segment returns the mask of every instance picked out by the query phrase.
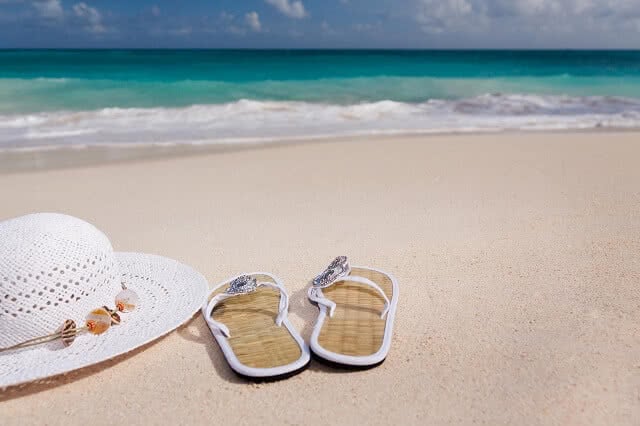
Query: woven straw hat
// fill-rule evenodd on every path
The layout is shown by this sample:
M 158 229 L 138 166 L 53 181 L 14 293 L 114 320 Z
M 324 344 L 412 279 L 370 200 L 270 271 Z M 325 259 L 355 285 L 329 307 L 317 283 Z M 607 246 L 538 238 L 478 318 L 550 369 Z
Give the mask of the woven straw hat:
M 20 349 L 0 352 L 0 388 L 42 379 L 101 362 L 130 351 L 164 335 L 187 321 L 202 306 L 207 286 L 205 278 L 193 269 L 173 260 L 158 256 L 136 253 L 116 253 L 105 235 L 89 223 L 67 215 L 48 213 L 37 213 L 0 222 L 0 348 L 6 348 L 36 337 L 55 332 L 68 318 L 81 325 L 91 311 L 104 305 L 113 306 L 115 297 L 123 288 L 123 284 L 138 295 L 139 301 L 135 309 L 121 315 L 121 324 L 111 326 L 104 334 L 81 333 L 68 348 L 60 340 Z

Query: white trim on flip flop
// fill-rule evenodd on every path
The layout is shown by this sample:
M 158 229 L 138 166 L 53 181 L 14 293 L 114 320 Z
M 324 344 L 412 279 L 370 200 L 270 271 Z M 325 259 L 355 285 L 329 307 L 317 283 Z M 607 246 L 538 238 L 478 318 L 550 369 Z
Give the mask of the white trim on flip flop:
M 330 266 L 313 280 L 312 286 L 309 290 L 309 299 L 318 306 L 319 312 L 309 343 L 311 351 L 317 356 L 332 363 L 349 367 L 364 368 L 375 366 L 384 361 L 390 349 L 392 338 L 393 328 L 399 293 L 398 283 L 394 276 L 384 271 L 370 267 L 356 266 L 350 267 L 345 256 L 340 256 Z M 336 304 L 323 296 L 322 289 L 341 281 L 352 282 L 363 284 L 377 291 L 385 300 L 385 305 L 380 317 L 386 319 L 383 340 L 379 350 L 373 354 L 365 356 L 352 356 L 329 351 L 320 344 L 318 339 L 326 318 L 332 316 Z M 390 301 L 378 285 L 365 278 L 351 275 L 352 269 L 361 269 L 373 271 L 388 277 L 392 284 L 392 296 Z
M 265 272 L 252 272 L 230 278 L 215 286 L 209 293 L 201 310 L 205 320 L 231 368 L 238 374 L 249 379 L 275 379 L 287 377 L 301 371 L 309 364 L 310 358 L 309 347 L 301 336 L 288 319 L 288 295 L 280 279 L 273 275 Z M 211 315 L 216 305 L 224 300 L 236 295 L 247 294 L 262 286 L 271 288 L 281 293 L 281 300 L 279 306 L 279 313 L 275 321 L 278 327 L 284 326 L 300 348 L 301 355 L 295 362 L 285 365 L 269 368 L 258 368 L 247 366 L 240 361 L 234 352 L 232 347 L 229 343 L 229 332 L 225 325 L 213 320 Z M 266 282 L 259 282 L 253 277 L 261 275 L 271 278 L 275 284 Z M 226 291 L 211 298 L 214 293 L 224 286 L 229 286 Z

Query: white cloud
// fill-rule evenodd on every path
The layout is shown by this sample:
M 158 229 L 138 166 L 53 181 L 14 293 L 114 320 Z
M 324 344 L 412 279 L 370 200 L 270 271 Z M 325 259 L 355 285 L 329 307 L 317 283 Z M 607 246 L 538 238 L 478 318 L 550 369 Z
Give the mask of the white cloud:
M 236 16 L 225 11 L 222 11 L 219 16 L 219 22 L 222 28 L 222 31 L 238 36 L 243 36 L 247 34 L 248 30 L 255 32 L 267 32 L 262 26 L 258 12 L 252 11 L 247 13 L 243 16 Z
M 42 0 L 40 1 L 34 1 L 33 6 L 37 11 L 41 17 L 49 19 L 61 19 L 64 17 L 64 13 L 62 5 L 60 0 Z
M 78 18 L 83 19 L 86 23 L 84 27 L 86 31 L 94 33 L 103 33 L 107 31 L 107 30 L 102 23 L 102 16 L 99 11 L 95 8 L 88 6 L 86 3 L 82 2 L 74 5 L 73 7 L 73 11 Z
M 232 14 L 225 11 L 222 11 L 219 16 L 219 20 L 225 32 L 236 35 L 245 35 L 247 30 L 235 24 L 235 15 Z
M 357 24 L 353 24 L 353 28 L 357 31 L 360 32 L 364 32 L 369 31 L 373 29 L 373 25 L 366 23 L 355 23 Z
M 231 34 L 233 34 L 239 36 L 244 36 L 246 33 L 246 29 L 233 25 L 231 25 L 227 27 L 225 31 Z
M 227 11 L 222 11 L 219 16 L 220 21 L 221 21 L 225 23 L 229 23 L 233 21 L 235 17 L 234 15 L 226 12 Z
M 191 35 L 193 31 L 192 27 L 188 26 L 184 26 L 186 27 L 181 27 L 174 29 L 168 31 L 168 33 L 174 36 L 186 36 Z
M 327 35 L 332 35 L 336 34 L 336 32 L 326 20 L 324 21 L 322 21 L 320 27 L 323 33 Z
M 250 29 L 255 32 L 260 32 L 261 30 L 261 24 L 258 13 L 254 11 L 250 12 L 245 15 L 245 22 Z
M 452 27 L 457 27 L 463 21 L 467 21 L 472 14 L 476 15 L 472 4 L 467 0 L 421 0 L 421 6 L 415 18 L 425 32 L 435 34 L 439 34 Z
M 636 0 L 418 0 L 418 6 L 414 18 L 424 32 L 435 34 L 461 35 L 479 33 L 485 34 L 491 32 L 504 35 L 509 31 L 527 37 L 551 37 L 560 34 L 588 34 L 594 31 L 614 31 L 630 27 L 633 20 L 640 17 L 640 1 Z
M 291 18 L 300 19 L 308 16 L 308 14 L 302 2 L 303 1 L 296 0 L 292 1 L 288 0 L 264 0 L 269 4 L 273 6 L 283 14 Z

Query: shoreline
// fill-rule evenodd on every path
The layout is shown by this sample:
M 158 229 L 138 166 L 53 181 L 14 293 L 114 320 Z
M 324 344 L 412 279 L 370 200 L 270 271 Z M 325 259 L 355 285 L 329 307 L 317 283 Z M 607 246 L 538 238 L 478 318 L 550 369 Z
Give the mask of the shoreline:
M 346 143 L 361 143 L 379 141 L 387 141 L 396 139 L 409 140 L 421 139 L 428 141 L 434 138 L 472 138 L 480 136 L 506 136 L 596 134 L 640 134 L 640 128 L 590 128 L 586 129 L 573 129 L 509 130 L 454 132 L 403 133 L 384 135 L 337 136 L 279 139 L 257 142 L 217 143 L 159 143 L 74 145 L 74 146 L 57 145 L 38 147 L 0 149 L 0 175 L 54 169 L 60 169 L 154 160 L 175 157 L 185 157 L 211 154 L 275 148 L 289 146 Z

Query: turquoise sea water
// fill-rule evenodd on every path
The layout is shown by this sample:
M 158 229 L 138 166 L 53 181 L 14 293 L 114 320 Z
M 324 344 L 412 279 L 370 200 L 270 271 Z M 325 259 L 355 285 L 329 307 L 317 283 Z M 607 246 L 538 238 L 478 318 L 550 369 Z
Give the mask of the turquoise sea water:
M 162 107 L 231 102 L 241 99 L 338 103 L 342 104 L 386 100 L 414 103 L 435 99 L 457 99 L 491 93 L 565 94 L 575 96 L 627 96 L 640 98 L 640 52 L 618 51 L 360 51 L 330 51 L 174 50 L 32 51 L 0 51 L 0 112 L 28 112 L 63 109 L 78 110 L 112 107 Z
M 397 51 L 119 50 L 0 50 L 0 147 L 19 147 L 66 143 L 211 142 L 342 134 L 482 130 L 529 128 L 639 127 L 640 123 L 640 51 Z

